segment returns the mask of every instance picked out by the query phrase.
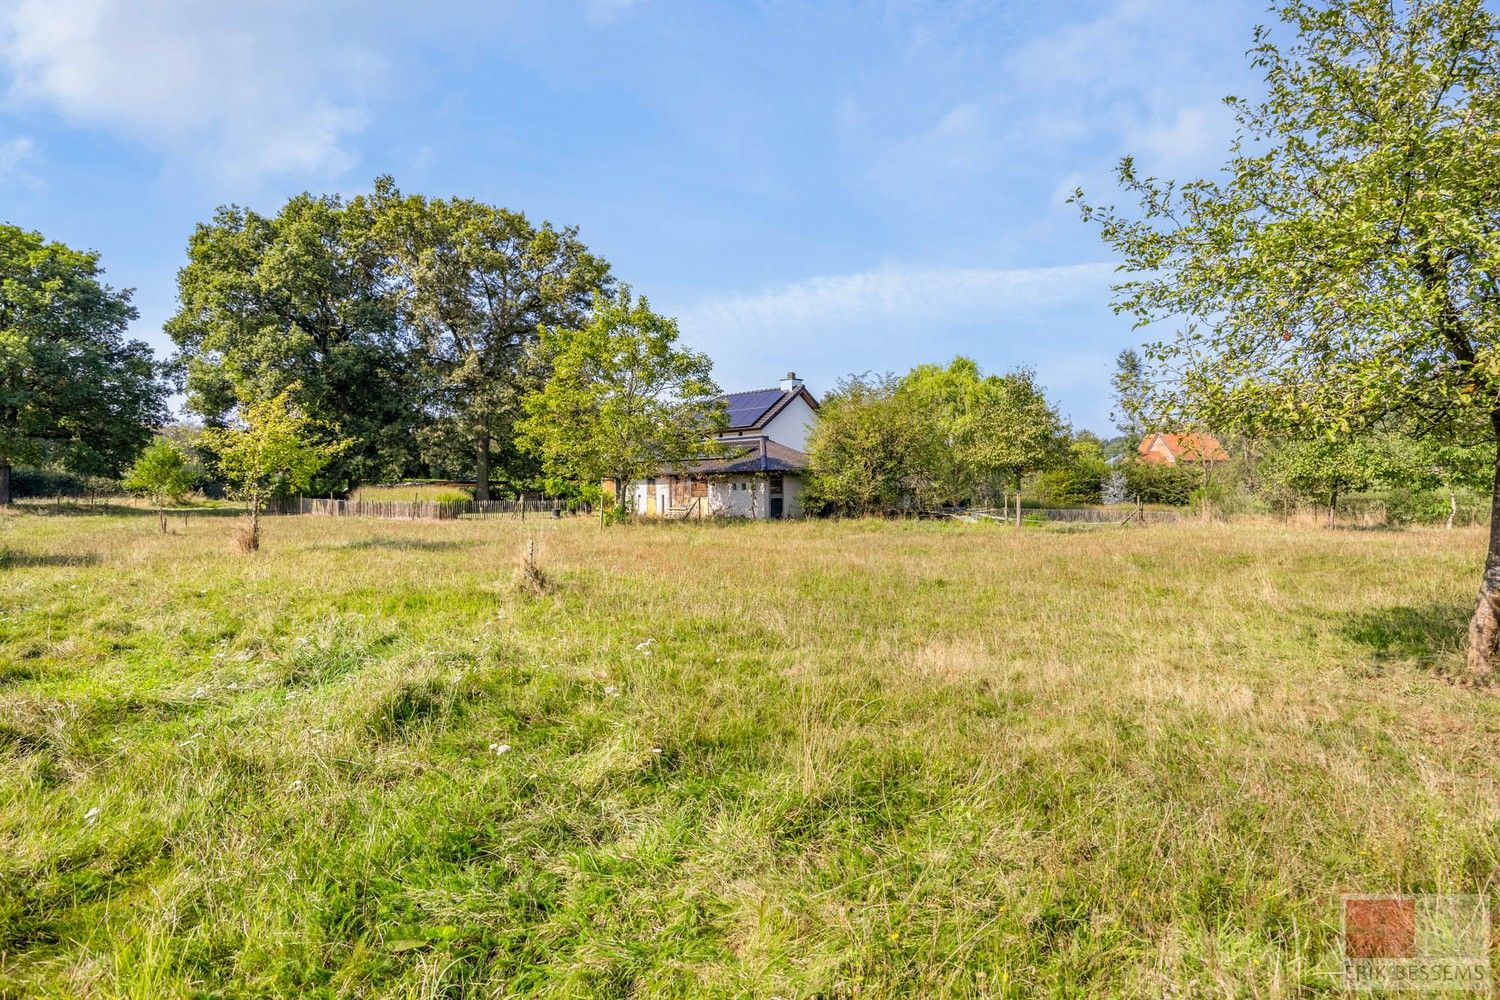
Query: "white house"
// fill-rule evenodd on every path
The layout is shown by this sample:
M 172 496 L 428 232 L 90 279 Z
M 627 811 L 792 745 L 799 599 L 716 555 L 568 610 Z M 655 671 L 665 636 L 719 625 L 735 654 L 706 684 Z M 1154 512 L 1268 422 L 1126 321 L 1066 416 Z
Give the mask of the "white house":
M 819 404 L 794 373 L 788 373 L 777 387 L 726 394 L 723 398 L 729 425 L 717 438 L 726 451 L 722 456 L 693 460 L 628 486 L 625 495 L 634 513 L 650 517 L 690 517 L 733 516 L 763 518 L 793 518 L 802 516 L 800 498 L 807 465 L 806 446 Z M 605 495 L 613 494 L 613 482 L 604 482 Z

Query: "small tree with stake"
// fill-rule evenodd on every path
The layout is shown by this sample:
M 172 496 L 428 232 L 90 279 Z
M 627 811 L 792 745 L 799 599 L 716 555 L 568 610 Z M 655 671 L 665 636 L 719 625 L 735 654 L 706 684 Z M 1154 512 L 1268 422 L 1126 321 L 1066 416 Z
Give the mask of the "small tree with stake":
M 166 503 L 178 503 L 193 488 L 195 473 L 186 456 L 176 443 L 165 437 L 158 436 L 140 455 L 122 483 L 125 489 L 145 496 L 157 510 L 159 527 L 162 533 L 167 533 Z
M 1482 0 L 1282 0 L 1277 11 L 1289 40 L 1258 28 L 1252 53 L 1265 74 L 1267 95 L 1259 103 L 1228 99 L 1240 127 L 1221 177 L 1180 184 L 1141 176 L 1129 158 L 1120 163 L 1119 180 L 1140 206 L 1130 215 L 1074 196 L 1132 276 L 1117 288 L 1116 308 L 1143 324 L 1166 320 L 1178 324 L 1176 337 L 1147 348 L 1148 374 L 1180 415 L 1217 427 L 1305 436 L 1350 434 L 1388 419 L 1445 435 L 1477 418 L 1485 423 L 1493 456 L 1500 429 L 1500 17 Z M 1469 633 L 1467 669 L 1475 681 L 1489 679 L 1500 659 L 1500 461 L 1495 461 L 1488 554 Z
M 333 458 L 349 445 L 349 441 L 316 442 L 314 423 L 292 405 L 291 398 L 300 387 L 294 384 L 273 397 L 257 401 L 240 401 L 240 428 L 204 430 L 203 443 L 216 454 L 219 468 L 229 483 L 231 495 L 247 504 L 248 529 L 241 537 L 241 547 L 248 552 L 259 549 L 259 515 L 269 498 L 306 489 L 314 476 Z

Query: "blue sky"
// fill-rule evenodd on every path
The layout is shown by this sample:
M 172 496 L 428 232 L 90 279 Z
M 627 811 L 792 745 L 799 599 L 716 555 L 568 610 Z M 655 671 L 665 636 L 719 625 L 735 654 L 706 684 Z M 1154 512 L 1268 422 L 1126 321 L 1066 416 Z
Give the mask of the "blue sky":
M 791 367 L 818 392 L 847 372 L 897 370 L 965 352 L 991 371 L 1032 365 L 1076 426 L 1107 432 L 1112 356 L 1141 337 L 1109 310 L 1112 259 L 1063 199 L 1077 184 L 1108 199 L 1112 163 L 1129 151 L 1150 171 L 1180 177 L 1214 170 L 1231 131 L 1220 98 L 1256 90 L 1244 53 L 1264 6 L 1232 0 L 1102 0 L 1095 2 L 704 3 L 644 0 L 398 4 L 287 0 L 0 0 L 0 218 L 102 253 L 111 283 L 136 289 L 138 335 L 166 354 L 161 322 L 173 312 L 175 276 L 192 226 L 229 201 L 270 212 L 297 190 L 357 192 L 386 172 L 406 191 L 473 196 L 580 229 L 586 241 L 659 310 L 679 317 L 685 341 L 710 353 L 726 389 L 769 385 Z

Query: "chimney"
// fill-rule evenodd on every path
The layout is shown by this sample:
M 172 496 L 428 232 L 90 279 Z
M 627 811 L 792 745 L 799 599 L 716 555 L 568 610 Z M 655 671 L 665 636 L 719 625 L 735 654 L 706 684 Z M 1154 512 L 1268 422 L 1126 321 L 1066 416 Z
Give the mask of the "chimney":
M 788 372 L 781 380 L 779 384 L 782 392 L 795 392 L 804 385 L 794 372 Z

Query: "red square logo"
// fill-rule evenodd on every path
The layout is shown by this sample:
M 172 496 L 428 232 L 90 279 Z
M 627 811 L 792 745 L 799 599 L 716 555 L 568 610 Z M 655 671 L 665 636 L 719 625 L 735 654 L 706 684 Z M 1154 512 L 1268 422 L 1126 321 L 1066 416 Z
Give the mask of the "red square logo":
M 1388 897 L 1384 898 L 1346 898 L 1344 902 L 1345 958 L 1416 958 L 1416 906 L 1413 898 Z

